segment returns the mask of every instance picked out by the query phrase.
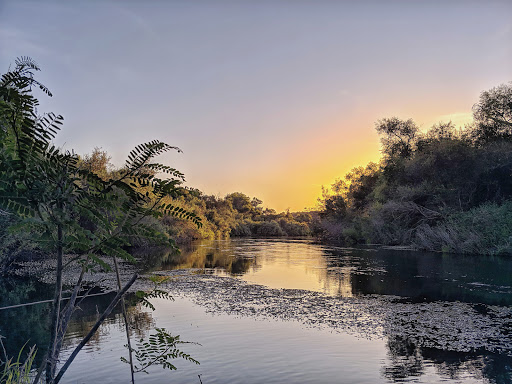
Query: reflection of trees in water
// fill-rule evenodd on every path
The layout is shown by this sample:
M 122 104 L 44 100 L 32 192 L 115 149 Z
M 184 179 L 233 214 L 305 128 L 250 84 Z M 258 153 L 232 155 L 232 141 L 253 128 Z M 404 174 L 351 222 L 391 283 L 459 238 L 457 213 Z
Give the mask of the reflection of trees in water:
M 295 255 L 305 255 L 308 260 L 303 266 L 306 273 L 316 275 L 324 292 L 345 297 L 361 294 L 397 295 L 410 298 L 415 301 L 430 301 L 439 300 L 473 302 L 480 302 L 496 305 L 512 305 L 512 299 L 509 272 L 512 267 L 512 261 L 495 257 L 491 263 L 488 258 L 456 255 L 442 255 L 430 252 L 400 251 L 385 249 L 373 249 L 337 248 L 287 240 L 246 240 L 204 241 L 182 247 L 181 253 L 173 253 L 168 249 L 141 250 L 134 255 L 142 260 L 146 271 L 181 269 L 219 269 L 233 275 L 239 275 L 258 270 L 270 259 L 288 260 L 293 261 Z M 475 289 L 474 282 L 490 282 L 488 286 L 483 285 Z
M 382 370 L 383 376 L 388 379 L 395 381 L 401 381 L 406 378 L 413 376 L 419 376 L 424 373 L 423 358 L 420 349 L 413 343 L 399 336 L 389 337 L 387 344 L 388 349 L 389 365 L 384 367 Z
M 482 302 L 495 305 L 510 305 L 512 299 L 503 292 L 494 292 L 489 289 L 472 289 L 471 282 L 481 281 L 510 286 L 509 269 L 512 264 L 509 260 L 499 259 L 491 263 L 485 258 L 404 251 L 343 249 L 297 243 L 269 242 L 261 241 L 218 242 L 202 243 L 183 249 L 180 255 L 162 251 L 147 256 L 146 260 L 152 269 L 207 268 L 221 268 L 234 275 L 239 275 L 258 268 L 269 259 L 292 260 L 295 254 L 307 254 L 306 272 L 315 274 L 328 293 L 346 297 L 355 294 L 377 294 L 407 297 L 407 302 L 457 301 L 472 302 Z M 512 382 L 512 358 L 487 352 L 471 353 L 446 351 L 439 349 L 423 347 L 415 342 L 421 339 L 421 330 L 417 329 L 410 338 L 394 333 L 388 339 L 388 361 L 381 371 L 386 379 L 397 382 L 424 375 L 435 369 L 440 376 L 450 379 L 461 380 L 468 376 L 498 384 Z
M 334 248 L 324 250 L 324 255 L 327 265 L 327 271 L 331 276 L 344 268 L 351 270 L 352 276 L 351 282 L 353 294 L 368 294 L 391 295 L 406 297 L 414 301 L 457 301 L 481 303 L 504 306 L 512 305 L 512 288 L 510 280 L 510 272 L 512 265 L 510 258 L 463 255 L 451 255 L 428 252 L 410 251 L 401 251 L 381 249 L 371 251 L 361 249 L 339 250 Z
M 145 271 L 184 269 L 221 269 L 232 275 L 240 275 L 247 272 L 251 268 L 257 268 L 257 262 L 256 257 L 245 257 L 237 254 L 236 249 L 228 242 L 223 243 L 211 241 L 198 244 L 194 244 L 183 247 L 180 252 L 175 252 L 171 249 L 167 248 L 162 248 L 139 251 L 133 255 L 141 260 Z
M 76 344 L 77 340 L 81 340 L 87 334 L 114 297 L 116 293 L 110 293 L 105 295 L 92 297 L 86 300 L 80 305 L 80 309 L 75 312 L 73 319 L 68 328 L 68 332 L 63 346 L 66 348 Z M 127 314 L 131 329 L 133 335 L 138 338 L 145 338 L 150 330 L 154 327 L 155 323 L 151 313 L 143 310 L 141 305 L 136 303 L 135 295 L 127 296 L 126 304 L 127 308 Z M 120 306 L 117 306 L 99 329 L 89 341 L 88 346 L 93 348 L 99 350 L 104 339 L 109 335 L 111 326 L 124 332 L 124 322 Z
M 46 303 L 36 305 L 10 309 L 0 311 L 0 335 L 4 336 L 3 342 L 5 346 L 8 356 L 16 356 L 23 346 L 28 341 L 28 346 L 36 345 L 40 348 L 41 346 L 46 347 L 49 342 L 48 329 L 46 322 L 48 318 L 50 310 L 50 303 Z M 51 298 L 52 290 L 45 285 L 32 281 L 24 281 L 20 279 L 5 278 L 0 280 L 0 307 L 45 300 Z M 41 363 L 43 353 L 39 352 L 36 356 L 35 364 L 37 365 Z
M 134 336 L 136 336 L 138 339 L 145 338 L 150 330 L 154 329 L 155 325 L 155 321 L 153 317 L 151 312 L 147 311 L 143 311 L 140 304 L 135 305 L 127 308 L 127 314 L 129 323 Z M 120 326 L 124 328 L 124 322 L 120 316 L 117 316 L 118 321 Z
M 27 340 L 29 345 L 37 345 L 38 351 L 34 365 L 38 366 L 41 362 L 49 341 L 48 323 L 46 324 L 50 309 L 50 303 L 45 303 L 0 311 L 0 335 L 4 336 L 3 342 L 8 356 L 16 356 Z M 74 314 L 64 341 L 64 348 L 74 346 L 78 340 L 87 334 L 94 324 L 99 316 L 106 308 L 116 293 L 111 293 L 104 295 L 91 297 L 83 301 L 78 309 Z M 35 302 L 51 298 L 52 292 L 52 287 L 41 283 L 24 279 L 1 279 L 0 284 L 0 307 L 25 303 Z M 151 312 L 145 311 L 138 305 L 134 305 L 133 296 L 127 298 L 128 313 L 134 336 L 139 338 L 146 337 L 148 333 L 154 326 L 154 321 Z M 116 307 L 106 321 L 88 343 L 89 347 L 99 349 L 100 345 L 113 326 L 124 329 L 124 324 L 120 308 Z
M 441 350 L 433 348 L 424 348 L 407 338 L 397 335 L 393 335 L 388 338 L 387 344 L 389 361 L 382 369 L 382 374 L 385 378 L 394 382 L 401 382 L 409 378 L 424 375 L 427 365 L 432 365 L 440 376 L 453 380 L 463 380 L 467 375 L 480 380 L 487 379 L 490 383 L 503 384 L 512 382 L 512 358 L 508 356 L 488 353 L 467 353 Z
M 512 383 L 512 357 L 505 354 L 511 351 L 505 340 L 500 340 L 499 335 L 507 335 L 508 324 L 500 321 L 503 312 L 482 304 L 473 304 L 437 302 L 428 304 L 414 303 L 407 304 L 397 303 L 385 316 L 383 326 L 385 335 L 387 335 L 388 361 L 382 369 L 382 374 L 385 378 L 397 382 L 424 375 L 435 370 L 440 377 L 461 382 L 468 378 L 499 384 Z M 463 349 L 473 345 L 479 347 L 468 352 Z M 502 350 L 502 354 L 490 352 Z M 504 320 L 506 320 L 508 311 L 505 311 Z M 498 342 L 497 346 L 492 341 Z

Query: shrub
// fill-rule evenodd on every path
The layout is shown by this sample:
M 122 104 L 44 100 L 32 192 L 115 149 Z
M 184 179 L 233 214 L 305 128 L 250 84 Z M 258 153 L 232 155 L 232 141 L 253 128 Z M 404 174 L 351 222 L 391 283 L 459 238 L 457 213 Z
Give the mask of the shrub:
M 422 249 L 462 253 L 497 254 L 512 254 L 512 201 L 508 201 L 500 205 L 487 203 L 465 212 L 461 212 L 450 215 L 445 222 L 435 226 L 423 225 L 418 228 L 415 235 L 414 245 Z
M 230 236 L 237 237 L 248 237 L 253 235 L 252 227 L 253 228 L 255 223 L 250 220 L 244 220 L 242 221 L 236 222 L 232 228 L 230 234 Z
M 311 233 L 307 224 L 303 222 L 298 222 L 292 219 L 282 218 L 277 221 L 284 233 L 288 236 L 297 236 L 295 237 L 304 236 L 309 236 Z
M 272 221 L 264 222 L 257 223 L 255 227 L 255 234 L 259 236 L 269 237 L 273 237 L 286 236 L 286 234 L 282 229 L 278 223 L 277 221 L 273 220 Z

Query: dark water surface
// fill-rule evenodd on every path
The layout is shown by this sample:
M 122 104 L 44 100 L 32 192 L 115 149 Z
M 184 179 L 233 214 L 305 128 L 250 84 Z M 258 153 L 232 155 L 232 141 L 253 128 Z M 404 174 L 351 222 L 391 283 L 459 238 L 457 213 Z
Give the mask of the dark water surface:
M 182 349 L 202 363 L 197 365 L 184 361 L 175 361 L 178 370 L 173 372 L 155 367 L 148 376 L 140 372 L 136 378 L 138 383 L 199 383 L 198 374 L 204 384 L 221 383 L 378 383 L 401 382 L 428 383 L 512 383 L 512 262 L 511 258 L 450 255 L 368 248 L 343 248 L 319 245 L 303 240 L 266 240 L 245 239 L 197 243 L 179 255 L 158 251 L 138 256 L 146 258 L 143 269 L 157 273 L 173 275 L 177 269 L 191 270 L 194 274 L 184 273 L 172 291 L 176 301 L 152 300 L 157 310 L 151 311 L 136 305 L 128 307 L 135 339 L 145 337 L 156 327 L 165 328 L 187 340 L 202 344 L 184 345 Z M 127 355 L 122 317 L 117 311 L 108 320 L 66 373 L 64 383 L 129 383 L 129 369 L 119 358 Z M 0 312 L 0 332 L 11 354 L 28 339 L 42 346 L 48 341 L 42 320 L 47 316 L 48 304 Z M 84 302 L 71 327 L 66 340 L 66 354 L 84 336 L 108 302 L 109 297 L 100 296 Z M 52 294 L 46 285 L 12 280 L 2 282 L 1 305 L 38 300 Z

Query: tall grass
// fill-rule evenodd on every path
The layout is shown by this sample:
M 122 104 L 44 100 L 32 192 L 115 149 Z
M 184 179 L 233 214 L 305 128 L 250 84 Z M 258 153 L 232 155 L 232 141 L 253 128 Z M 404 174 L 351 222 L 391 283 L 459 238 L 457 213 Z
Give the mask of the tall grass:
M 32 380 L 31 372 L 36 353 L 35 345 L 29 349 L 27 356 L 23 359 L 23 351 L 25 346 L 21 349 L 17 356 L 16 360 L 12 357 L 8 359 L 4 350 L 5 361 L 2 361 L 0 367 L 0 384 L 30 384 Z M 2 348 L 3 350 L 3 343 Z

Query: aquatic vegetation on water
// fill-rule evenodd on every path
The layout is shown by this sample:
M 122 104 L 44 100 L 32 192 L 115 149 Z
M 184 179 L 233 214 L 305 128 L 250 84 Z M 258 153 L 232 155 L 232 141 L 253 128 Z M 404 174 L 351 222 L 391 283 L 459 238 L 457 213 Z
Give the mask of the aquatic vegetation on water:
M 209 311 L 242 316 L 256 316 L 288 321 L 298 321 L 309 327 L 327 328 L 337 332 L 343 332 L 366 338 L 394 338 L 398 337 L 410 340 L 418 346 L 450 351 L 463 352 L 484 351 L 512 356 L 512 308 L 459 302 L 449 302 L 437 301 L 425 303 L 404 302 L 404 299 L 394 296 L 364 295 L 349 298 L 328 296 L 318 292 L 288 289 L 271 289 L 260 285 L 250 284 L 239 279 L 180 270 L 164 273 L 172 278 L 166 285 L 173 295 L 180 295 L 189 297 Z

